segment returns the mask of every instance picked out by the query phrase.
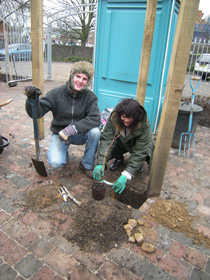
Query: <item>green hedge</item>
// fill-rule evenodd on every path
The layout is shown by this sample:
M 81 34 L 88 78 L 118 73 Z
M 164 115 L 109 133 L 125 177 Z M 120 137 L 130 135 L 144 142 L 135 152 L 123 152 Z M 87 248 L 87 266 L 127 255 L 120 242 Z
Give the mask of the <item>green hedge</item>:
M 92 63 L 92 59 L 90 58 L 76 56 L 72 56 L 70 57 L 60 57 L 52 58 L 52 61 L 56 61 L 71 62 L 86 61 L 87 61 L 91 63 Z

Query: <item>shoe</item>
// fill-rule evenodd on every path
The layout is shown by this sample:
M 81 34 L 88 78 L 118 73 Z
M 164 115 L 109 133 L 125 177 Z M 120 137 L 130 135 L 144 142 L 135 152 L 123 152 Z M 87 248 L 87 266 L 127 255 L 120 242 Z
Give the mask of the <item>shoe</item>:
M 124 158 L 120 159 L 115 159 L 115 160 L 110 166 L 110 170 L 114 171 L 118 169 L 118 168 L 124 164 Z
M 81 161 L 79 167 L 82 171 L 83 170 L 87 177 L 91 178 L 92 180 L 93 178 L 93 170 L 86 169 L 83 165 Z
M 142 164 L 142 165 L 137 172 L 140 173 L 142 173 L 144 170 L 144 164 Z

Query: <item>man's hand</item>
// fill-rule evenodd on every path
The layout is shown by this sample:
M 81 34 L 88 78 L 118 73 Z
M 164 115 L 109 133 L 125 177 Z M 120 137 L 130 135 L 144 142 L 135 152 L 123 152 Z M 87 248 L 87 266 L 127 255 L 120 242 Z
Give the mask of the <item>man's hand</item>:
M 93 178 L 97 180 L 97 181 L 101 181 L 103 176 L 104 176 L 104 169 L 102 165 L 97 165 L 94 170 L 93 173 Z
M 59 139 L 62 141 L 68 141 L 69 136 L 77 134 L 76 133 L 76 132 L 73 126 L 71 124 L 69 125 L 59 132 Z
M 114 182 L 112 189 L 115 190 L 116 194 L 118 191 L 120 195 L 124 190 L 126 186 L 126 182 L 127 180 L 126 176 L 122 175 Z
M 35 100 L 37 95 L 41 95 L 42 93 L 40 89 L 35 86 L 31 85 L 33 86 L 26 86 L 24 89 L 24 94 L 28 97 L 30 97 Z

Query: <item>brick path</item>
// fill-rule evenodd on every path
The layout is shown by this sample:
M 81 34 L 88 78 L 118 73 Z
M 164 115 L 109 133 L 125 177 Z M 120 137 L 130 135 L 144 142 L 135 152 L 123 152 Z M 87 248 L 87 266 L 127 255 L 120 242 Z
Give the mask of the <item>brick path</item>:
M 119 248 L 115 248 L 108 252 L 103 254 L 84 253 L 76 246 L 67 241 L 63 236 L 72 221 L 71 217 L 60 212 L 56 212 L 52 219 L 46 219 L 45 213 L 25 212 L 17 204 L 28 190 L 57 181 L 62 182 L 64 177 L 73 174 L 74 186 L 71 190 L 75 197 L 88 197 L 91 201 L 90 188 L 92 180 L 85 177 L 78 167 L 83 151 L 83 147 L 72 148 L 70 156 L 72 160 L 70 165 L 58 171 L 48 169 L 49 173 L 48 178 L 42 178 L 35 172 L 30 159 L 34 154 L 35 149 L 34 145 L 32 121 L 27 115 L 24 108 L 25 97 L 23 95 L 23 88 L 27 83 L 18 83 L 17 87 L 9 88 L 5 83 L 0 83 L 0 103 L 12 97 L 14 101 L 0 110 L 0 131 L 2 135 L 10 139 L 10 145 L 6 147 L 0 157 L 0 280 L 20 280 L 24 279 L 41 280 L 55 280 L 70 279 L 74 280 L 103 279 L 109 280 L 166 279 L 200 279 L 205 280 L 210 279 L 210 249 L 193 244 L 192 240 L 179 233 L 157 224 L 153 225 L 157 236 L 150 242 L 158 249 L 152 254 L 143 252 L 140 247 L 130 243 L 125 243 Z M 210 166 L 209 162 L 210 152 L 209 140 L 210 136 L 210 129 L 198 126 L 196 132 L 196 153 L 194 158 L 187 158 L 179 157 L 176 150 L 171 150 L 161 194 L 161 198 L 184 202 L 192 215 L 197 214 L 200 218 L 197 224 L 197 229 L 210 237 Z M 46 155 L 50 137 L 49 128 L 51 117 L 48 113 L 45 117 L 45 137 L 41 142 L 41 158 L 47 166 Z M 44 82 L 44 92 L 60 84 L 59 82 Z M 142 214 L 146 213 L 148 205 L 153 202 L 150 198 L 138 211 Z M 145 183 L 148 179 L 144 177 Z

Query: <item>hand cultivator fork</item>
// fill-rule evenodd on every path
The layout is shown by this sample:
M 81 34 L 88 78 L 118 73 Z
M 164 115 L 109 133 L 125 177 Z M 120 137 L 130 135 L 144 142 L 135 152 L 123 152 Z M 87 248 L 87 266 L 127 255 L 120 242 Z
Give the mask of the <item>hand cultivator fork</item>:
M 65 212 L 70 212 L 71 208 L 70 206 L 70 202 L 67 201 L 68 195 L 65 190 L 61 187 L 62 188 L 58 189 L 58 191 L 62 196 L 64 201 L 61 205 L 62 210 L 63 214 Z
M 61 195 L 62 195 L 64 202 L 64 204 L 63 202 L 61 206 L 62 208 L 63 213 L 66 210 L 68 213 L 70 208 L 71 211 L 72 210 L 70 204 L 71 206 L 70 202 L 67 201 L 68 198 L 70 198 L 75 204 L 80 206 L 81 204 L 81 202 L 80 202 L 75 198 L 72 196 L 71 196 L 69 192 L 65 186 L 64 186 L 59 189 L 58 190 Z

